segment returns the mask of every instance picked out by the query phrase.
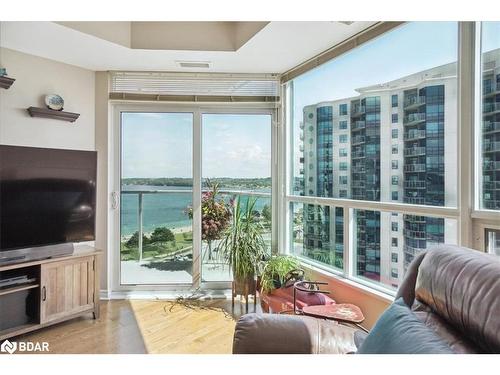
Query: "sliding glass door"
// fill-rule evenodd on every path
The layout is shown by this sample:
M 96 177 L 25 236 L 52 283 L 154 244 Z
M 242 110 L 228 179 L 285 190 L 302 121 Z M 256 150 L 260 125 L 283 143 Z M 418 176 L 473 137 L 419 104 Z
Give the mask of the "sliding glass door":
M 193 230 L 190 209 L 192 204 L 193 168 L 192 146 L 193 142 L 193 113 L 171 113 L 121 112 L 120 131 L 121 138 L 120 215 L 120 285 L 159 284 L 191 284 L 193 279 Z
M 244 109 L 240 112 L 233 109 L 230 113 L 216 112 L 217 108 L 183 107 L 137 106 L 117 106 L 115 112 L 116 146 L 113 159 L 120 165 L 115 169 L 113 209 L 114 237 L 116 242 L 112 280 L 115 290 L 182 290 L 192 288 L 229 288 L 232 277 L 221 243 L 231 230 L 234 221 L 237 203 L 241 212 L 248 209 L 260 230 L 269 252 L 273 243 L 274 224 L 271 171 L 274 161 L 271 144 L 273 139 L 272 110 Z

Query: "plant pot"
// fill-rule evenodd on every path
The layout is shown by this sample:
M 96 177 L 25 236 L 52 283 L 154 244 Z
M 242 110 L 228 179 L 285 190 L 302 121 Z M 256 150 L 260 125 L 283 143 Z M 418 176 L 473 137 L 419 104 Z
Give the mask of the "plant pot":
M 251 295 L 255 294 L 256 288 L 256 283 L 255 278 L 252 274 L 252 276 L 248 276 L 245 278 L 235 278 L 233 281 L 233 294 L 236 295 L 245 295 L 243 296 Z

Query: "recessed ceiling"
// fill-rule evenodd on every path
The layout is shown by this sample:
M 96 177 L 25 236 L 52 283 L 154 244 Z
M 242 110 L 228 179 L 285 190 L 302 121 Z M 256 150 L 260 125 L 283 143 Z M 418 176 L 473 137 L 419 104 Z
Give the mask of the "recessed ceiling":
M 54 22 L 1 22 L 0 46 L 97 71 L 112 70 L 181 71 L 185 72 L 194 71 L 236 73 L 281 73 L 371 26 L 374 22 L 357 22 L 347 24 L 340 22 L 290 22 L 248 23 L 232 40 L 233 46 L 231 51 L 211 50 L 190 50 L 199 35 L 199 28 L 182 28 L 186 34 L 193 30 L 193 35 L 185 35 L 185 45 L 176 44 L 176 49 L 136 49 L 128 47 L 132 45 L 133 33 L 127 34 L 126 29 L 135 27 L 129 22 L 102 22 L 99 28 L 80 22 L 73 23 L 72 27 Z M 183 66 L 178 62 L 205 62 L 210 66 L 206 68 Z M 200 44 L 196 48 L 209 48 Z M 163 47 L 157 44 L 155 48 Z M 231 26 L 234 33 L 235 28 Z

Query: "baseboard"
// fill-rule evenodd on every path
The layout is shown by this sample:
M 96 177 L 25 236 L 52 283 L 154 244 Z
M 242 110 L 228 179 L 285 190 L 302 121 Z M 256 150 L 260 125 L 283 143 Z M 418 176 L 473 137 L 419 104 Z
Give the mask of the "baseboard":
M 205 291 L 193 296 L 193 292 L 185 291 L 114 291 L 100 290 L 100 298 L 103 300 L 121 300 L 126 299 L 149 300 L 174 300 L 180 297 L 188 298 L 191 297 L 196 296 L 197 299 L 202 300 L 225 299 L 231 299 L 231 290 L 218 290 L 209 292 Z

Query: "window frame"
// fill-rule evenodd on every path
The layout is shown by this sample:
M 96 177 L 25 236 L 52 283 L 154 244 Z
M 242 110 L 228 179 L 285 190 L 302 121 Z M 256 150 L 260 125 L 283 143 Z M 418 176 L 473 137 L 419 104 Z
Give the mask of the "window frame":
M 458 199 L 456 207 L 419 205 L 397 202 L 367 201 L 338 198 L 330 198 L 294 195 L 291 190 L 293 175 L 293 161 L 292 157 L 293 143 L 293 114 L 287 109 L 293 105 L 293 80 L 282 83 L 282 94 L 285 102 L 282 108 L 282 139 L 280 143 L 284 165 L 281 170 L 284 175 L 284 183 L 281 187 L 283 191 L 281 209 L 284 224 L 280 229 L 280 242 L 279 246 L 283 253 L 290 254 L 290 235 L 289 231 L 290 215 L 290 207 L 292 203 L 301 203 L 328 206 L 332 208 L 342 207 L 344 211 L 344 261 L 343 272 L 303 257 L 298 256 L 305 266 L 321 270 L 334 277 L 345 279 L 376 293 L 381 293 L 390 299 L 394 298 L 396 291 L 380 283 L 372 282 L 357 276 L 355 272 L 354 245 L 354 210 L 357 209 L 432 217 L 455 220 L 457 235 L 455 239 L 456 243 L 463 246 L 472 246 L 470 237 L 461 235 L 462 229 L 470 225 L 470 214 L 471 204 L 465 205 L 463 198 L 465 191 L 464 186 L 470 185 L 472 174 L 459 174 L 458 179 L 457 195 Z M 468 126 L 463 127 L 463 123 L 467 121 L 464 117 L 464 109 L 459 105 L 464 96 L 464 92 L 470 92 L 472 88 L 467 83 L 471 62 L 466 59 L 471 56 L 471 49 L 468 41 L 477 37 L 475 28 L 471 27 L 474 22 L 457 22 L 457 123 L 459 134 L 457 138 L 457 146 L 459 163 L 458 168 L 462 170 L 460 140 L 472 135 L 470 121 Z M 354 46 L 345 52 L 353 50 L 358 47 Z M 397 32 L 396 28 L 391 32 Z

